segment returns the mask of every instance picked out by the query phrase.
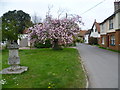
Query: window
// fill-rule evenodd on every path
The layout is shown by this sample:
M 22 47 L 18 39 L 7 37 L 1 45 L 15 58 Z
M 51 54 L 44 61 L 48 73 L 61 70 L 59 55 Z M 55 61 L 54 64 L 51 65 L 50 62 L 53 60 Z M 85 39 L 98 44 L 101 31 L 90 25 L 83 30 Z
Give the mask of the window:
M 109 22 L 109 29 L 113 29 L 113 19 L 110 19 Z
M 114 46 L 115 44 L 115 36 L 113 34 L 110 38 L 111 42 L 111 45 Z
M 105 43 L 105 38 L 103 36 L 102 38 L 102 42 L 103 46 L 105 44 L 104 41 Z

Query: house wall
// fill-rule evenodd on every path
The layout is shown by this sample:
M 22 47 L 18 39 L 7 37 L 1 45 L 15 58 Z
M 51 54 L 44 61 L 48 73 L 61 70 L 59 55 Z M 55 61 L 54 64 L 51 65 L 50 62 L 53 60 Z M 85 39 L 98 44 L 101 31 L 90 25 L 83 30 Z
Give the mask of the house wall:
M 99 30 L 95 31 L 96 27 L 94 25 L 93 30 L 90 35 L 90 37 L 99 38 L 100 37 L 100 33 L 99 35 L 98 31 Z
M 109 37 L 109 49 L 115 50 L 119 50 L 120 52 L 120 29 L 119 29 L 117 30 L 115 31 L 117 32 L 109 33 L 108 35 Z M 116 46 L 110 45 L 111 41 L 110 43 L 110 37 L 111 35 L 115 35 L 115 45 Z
M 116 50 L 119 50 L 120 52 L 120 29 L 116 30 Z
M 106 34 L 107 32 L 107 22 L 100 25 L 100 34 Z
M 106 48 L 108 48 L 114 50 L 119 50 L 120 52 L 120 29 L 116 30 L 116 32 L 112 32 L 104 35 L 101 35 L 100 40 L 100 46 Z M 115 46 L 111 45 L 111 40 L 110 39 L 111 35 L 114 35 L 115 37 Z M 104 40 L 104 44 L 102 44 L 102 37 L 106 38 Z
M 28 45 L 28 38 L 24 38 L 20 40 L 20 47 L 27 47 Z
M 115 40 L 115 44 L 115 45 L 111 45 L 111 39 L 110 38 L 113 34 L 115 37 L 115 38 L 116 39 L 116 34 L 115 32 L 110 32 L 112 33 L 108 33 L 107 36 L 109 37 L 108 41 L 109 40 L 108 46 L 107 46 L 109 49 L 116 50 L 116 42 L 117 41 Z
M 120 29 L 120 11 L 118 14 L 118 29 Z
M 28 38 L 28 34 L 22 34 L 24 35 L 20 35 L 22 36 L 20 41 L 20 39 L 17 40 L 19 41 L 17 41 L 19 46 L 21 47 L 25 47 L 30 46 L 30 39 Z
M 107 33 L 114 32 L 115 32 L 116 29 L 120 29 L 120 11 L 118 14 L 117 12 L 113 18 L 113 23 L 114 21 L 113 28 L 114 29 L 109 29 L 109 20 L 108 20 L 104 23 L 108 24 L 106 26 Z
M 92 32 L 90 36 L 91 37 L 95 37 L 96 38 L 100 37 L 100 33 L 99 35 L 98 32 Z
M 106 20 L 105 22 L 100 25 L 100 35 L 101 33 L 100 42 L 100 46 L 103 47 L 115 50 L 119 50 L 120 52 L 120 12 L 116 13 L 112 18 L 113 18 L 113 29 L 109 29 L 109 20 L 111 19 Z M 111 44 L 111 40 L 110 39 L 111 35 L 114 35 L 115 37 L 115 46 L 113 45 L 109 45 Z M 105 37 L 105 43 L 103 46 L 102 41 L 102 37 Z
M 85 41 L 85 43 L 88 43 L 88 39 L 89 35 L 87 34 L 88 35 L 84 35 Z
M 113 15 L 113 20 L 114 24 L 113 25 L 113 29 L 109 29 L 109 18 L 107 21 L 100 25 L 100 34 L 106 34 L 111 32 L 115 32 L 116 29 L 120 29 L 120 13 L 116 13 L 114 17 Z
M 108 44 L 108 39 L 107 35 L 101 35 L 100 40 L 100 46 L 106 48 L 107 48 Z M 102 38 L 104 38 L 104 44 L 102 44 Z
M 100 39 L 101 38 L 98 38 L 98 42 L 99 46 L 101 42 Z

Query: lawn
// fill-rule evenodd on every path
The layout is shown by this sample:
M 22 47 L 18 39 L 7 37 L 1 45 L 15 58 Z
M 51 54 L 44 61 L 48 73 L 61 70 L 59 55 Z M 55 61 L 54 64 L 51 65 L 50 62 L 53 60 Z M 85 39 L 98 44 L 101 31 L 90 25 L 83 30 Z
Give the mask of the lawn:
M 86 84 L 85 74 L 82 68 L 80 58 L 79 60 L 79 55 L 77 50 L 73 48 L 64 48 L 64 49 L 59 51 L 55 51 L 51 49 L 41 49 L 23 50 L 19 50 L 19 54 L 21 61 L 21 65 L 30 67 L 28 71 L 21 74 L 15 75 L 4 75 L 3 74 L 2 79 L 6 81 L 4 85 L 1 87 L 6 88 L 85 88 Z M 10 67 L 9 66 L 7 63 L 8 61 L 8 52 L 7 50 L 3 50 L 2 55 L 2 68 Z

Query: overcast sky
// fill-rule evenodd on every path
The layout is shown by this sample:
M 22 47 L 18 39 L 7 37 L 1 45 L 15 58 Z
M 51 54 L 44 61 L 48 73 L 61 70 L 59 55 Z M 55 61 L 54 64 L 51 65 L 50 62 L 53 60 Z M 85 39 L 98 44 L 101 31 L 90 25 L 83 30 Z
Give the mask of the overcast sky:
M 48 6 L 53 6 L 52 10 L 51 8 L 51 13 L 55 19 L 58 15 L 58 13 L 57 13 L 59 9 L 64 11 L 63 15 L 65 15 L 65 13 L 72 14 L 76 14 L 81 16 L 83 21 L 85 24 L 85 26 L 81 28 L 84 29 L 89 29 L 91 28 L 93 23 L 96 18 L 97 22 L 101 22 L 108 17 L 113 14 L 114 10 L 114 1 L 116 0 L 0 0 L 0 15 L 1 17 L 4 13 L 9 11 L 10 10 L 22 10 L 27 13 L 31 15 L 29 16 L 34 16 L 35 12 L 37 14 L 35 15 L 42 17 L 40 18 L 45 18 L 46 13 L 48 10 Z M 92 8 L 94 9 L 91 9 Z M 89 10 L 90 9 L 92 10 Z

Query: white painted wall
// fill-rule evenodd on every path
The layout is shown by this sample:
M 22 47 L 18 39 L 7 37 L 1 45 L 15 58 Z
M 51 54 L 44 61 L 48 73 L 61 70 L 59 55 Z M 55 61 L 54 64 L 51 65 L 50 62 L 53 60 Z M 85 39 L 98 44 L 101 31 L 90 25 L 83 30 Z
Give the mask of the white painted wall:
M 90 37 L 100 38 L 98 37 L 100 37 L 100 33 L 99 35 L 98 30 L 97 32 L 95 31 L 96 27 L 94 25 L 93 30 L 93 32 L 91 32 Z
M 90 36 L 91 37 L 96 37 L 94 38 L 100 37 L 100 34 L 97 32 L 92 32 Z
M 120 30 L 120 11 L 118 14 L 118 27 Z
M 101 24 L 100 27 L 100 34 L 103 35 L 107 34 L 108 28 L 107 30 L 108 26 L 106 25 L 108 25 L 106 21 L 105 23 Z
M 88 43 L 88 39 L 89 35 L 87 34 L 88 35 L 84 35 L 85 41 L 85 43 Z
M 105 23 L 104 21 L 104 24 L 100 25 L 100 33 L 101 35 L 111 32 L 115 32 L 116 29 L 120 29 L 120 11 L 119 13 L 115 13 L 117 14 L 113 17 L 113 29 L 109 29 L 109 21 L 108 19 Z
M 30 39 L 28 35 L 28 46 L 30 46 Z
M 0 42 L 1 47 L 2 46 L 6 46 L 7 42 L 3 41 L 5 42 Z
M 21 37 L 22 35 L 21 39 L 27 38 L 28 40 L 28 46 L 30 46 L 30 37 L 29 39 L 28 34 L 22 34 Z M 20 39 L 18 39 L 17 43 L 18 41 L 18 45 L 20 45 Z

